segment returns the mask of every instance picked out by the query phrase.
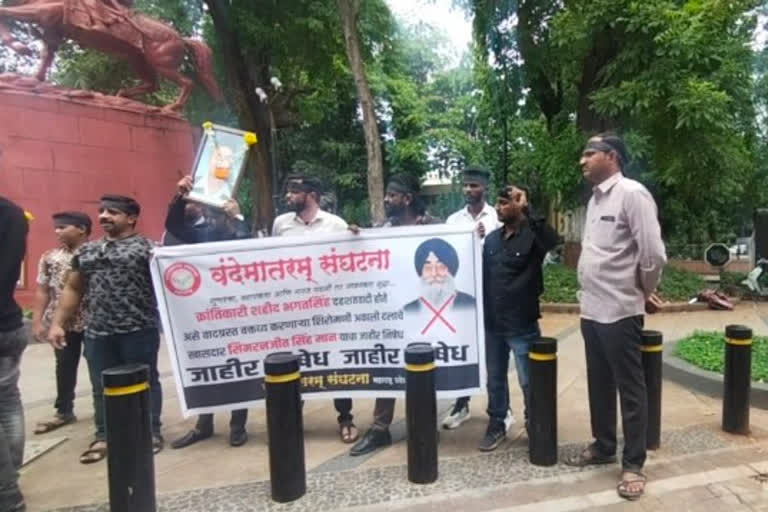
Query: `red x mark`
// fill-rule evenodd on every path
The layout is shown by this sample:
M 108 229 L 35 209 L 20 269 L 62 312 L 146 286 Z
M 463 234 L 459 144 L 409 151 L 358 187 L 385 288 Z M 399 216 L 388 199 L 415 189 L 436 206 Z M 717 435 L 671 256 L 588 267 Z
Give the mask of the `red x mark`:
M 439 308 L 441 309 L 437 310 L 427 300 L 422 297 L 420 299 L 421 302 L 434 313 L 434 316 L 421 332 L 422 336 L 426 333 L 438 319 L 442 321 L 451 331 L 451 332 L 456 333 L 455 329 L 442 315 L 443 311 L 454 301 L 456 295 L 455 293 Z

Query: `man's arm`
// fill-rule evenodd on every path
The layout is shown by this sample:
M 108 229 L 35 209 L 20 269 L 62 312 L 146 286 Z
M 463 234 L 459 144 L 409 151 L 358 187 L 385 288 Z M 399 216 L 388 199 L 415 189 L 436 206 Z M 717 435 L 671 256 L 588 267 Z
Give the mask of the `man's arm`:
M 48 286 L 44 284 L 38 284 L 35 291 L 34 300 L 32 311 L 32 323 L 33 333 L 35 337 L 42 341 L 45 332 L 45 328 L 42 321 L 43 315 L 50 301 L 50 290 Z
M 638 270 L 639 284 L 644 293 L 646 298 L 650 297 L 656 290 L 661 278 L 663 268 L 667 261 L 665 249 L 657 216 L 656 206 L 649 192 L 643 189 L 627 193 L 625 208 L 628 224 L 632 235 L 637 244 L 639 253 L 638 264 Z
M 78 270 L 74 270 L 69 273 L 66 284 L 62 291 L 57 308 L 54 313 L 48 337 L 51 344 L 56 348 L 62 348 L 66 346 L 64 330 L 62 326 L 73 317 L 77 310 L 83 297 L 85 285 L 81 272 Z
M 186 202 L 182 196 L 176 195 L 169 206 L 165 224 L 166 230 L 179 240 L 185 243 L 190 244 L 199 242 L 198 238 L 199 234 L 197 229 L 187 223 L 185 217 L 185 210 Z
M 529 220 L 529 224 L 536 238 L 536 248 L 542 257 L 561 243 L 560 236 L 554 228 L 548 224 L 543 217 L 532 216 Z

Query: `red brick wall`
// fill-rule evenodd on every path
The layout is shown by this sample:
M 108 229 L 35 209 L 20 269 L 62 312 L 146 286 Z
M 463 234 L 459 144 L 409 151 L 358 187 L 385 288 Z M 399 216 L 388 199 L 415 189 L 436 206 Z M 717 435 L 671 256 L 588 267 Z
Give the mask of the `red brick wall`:
M 42 97 L 26 93 L 0 91 L 0 195 L 7 197 L 33 214 L 36 220 L 31 223 L 24 277 L 25 286 L 19 289 L 17 299 L 27 307 L 30 303 L 35 284 L 37 263 L 42 252 L 56 245 L 50 218 L 53 212 L 64 210 L 82 210 L 93 216 L 95 237 L 103 235 L 96 218 L 99 197 L 106 192 L 134 196 L 143 207 L 138 226 L 141 232 L 156 240 L 161 236 L 167 205 L 173 193 L 176 181 L 190 170 L 194 159 L 194 133 L 189 124 L 183 121 L 107 108 L 94 107 L 65 100 Z

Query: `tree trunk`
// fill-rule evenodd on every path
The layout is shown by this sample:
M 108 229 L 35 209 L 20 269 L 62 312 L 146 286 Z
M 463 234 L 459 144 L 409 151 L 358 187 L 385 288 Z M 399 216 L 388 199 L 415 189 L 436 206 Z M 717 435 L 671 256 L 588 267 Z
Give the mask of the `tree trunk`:
M 357 25 L 360 6 L 360 0 L 338 0 L 338 6 L 341 14 L 344 31 L 346 51 L 357 90 L 363 115 L 363 122 L 368 164 L 367 177 L 371 217 L 374 224 L 385 222 L 384 199 L 383 166 L 380 139 L 375 113 L 374 102 L 365 72 L 361 51 L 360 39 Z
M 252 228 L 258 231 L 268 232 L 274 219 L 273 184 L 270 153 L 271 147 L 269 106 L 261 101 L 254 89 L 260 85 L 265 89 L 269 83 L 269 59 L 266 54 L 257 59 L 244 54 L 240 40 L 230 18 L 229 0 L 205 0 L 215 27 L 217 40 L 221 49 L 220 56 L 224 60 L 225 80 L 227 85 L 224 90 L 229 106 L 237 116 L 241 129 L 253 131 L 258 135 L 258 143 L 251 148 L 248 155 L 247 170 L 251 178 Z

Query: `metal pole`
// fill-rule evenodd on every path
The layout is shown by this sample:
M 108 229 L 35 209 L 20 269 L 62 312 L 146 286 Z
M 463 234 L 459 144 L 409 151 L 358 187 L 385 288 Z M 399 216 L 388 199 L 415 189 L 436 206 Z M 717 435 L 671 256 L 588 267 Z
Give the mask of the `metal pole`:
M 436 481 L 438 476 L 438 451 L 437 413 L 435 379 L 435 356 L 433 347 L 426 343 L 414 343 L 407 346 L 405 351 L 406 373 L 406 418 L 407 422 L 408 478 L 412 483 L 427 484 Z
M 542 466 L 551 466 L 556 464 L 558 459 L 557 442 L 557 340 L 553 338 L 542 338 L 538 341 L 533 343 L 529 356 L 530 361 L 529 376 L 530 381 L 529 441 L 529 459 L 532 464 Z
M 656 451 L 660 446 L 661 424 L 662 371 L 663 343 L 663 335 L 660 331 L 646 330 L 642 332 L 642 340 L 641 351 L 647 392 L 648 412 L 647 441 L 647 449 Z
M 108 448 L 107 457 L 110 512 L 156 512 L 155 476 L 152 444 L 151 411 L 149 377 L 149 369 L 147 365 L 133 364 L 105 370 L 102 375 L 104 394 L 105 424 Z
M 303 496 L 306 492 L 306 475 L 302 411 L 300 393 L 300 377 L 298 356 L 288 353 L 275 353 L 268 356 L 265 361 L 265 370 L 266 406 L 269 452 L 271 495 L 273 500 L 280 503 L 290 502 Z
M 746 326 L 736 325 L 728 325 L 725 330 L 726 341 L 725 346 L 724 386 L 722 426 L 723 430 L 730 433 L 747 435 L 750 431 L 749 418 L 751 382 L 751 359 L 753 331 Z

